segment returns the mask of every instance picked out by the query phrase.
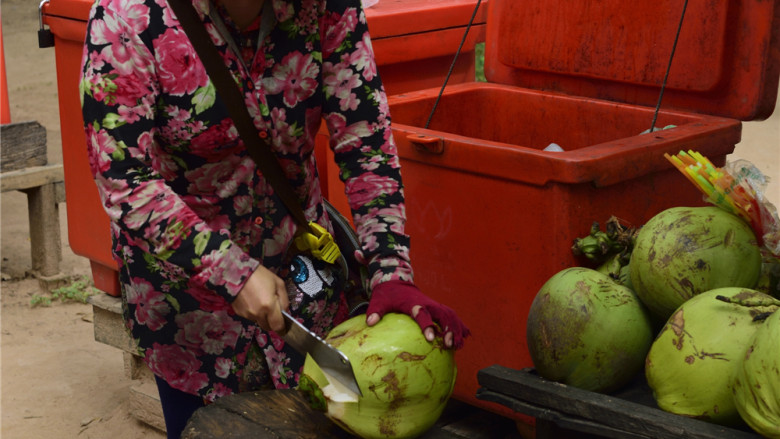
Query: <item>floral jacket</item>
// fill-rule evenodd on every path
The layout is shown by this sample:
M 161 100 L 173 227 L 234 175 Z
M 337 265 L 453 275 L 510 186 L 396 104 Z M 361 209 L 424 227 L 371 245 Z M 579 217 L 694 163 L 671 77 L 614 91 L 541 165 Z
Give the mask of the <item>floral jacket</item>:
M 230 303 L 259 263 L 277 272 L 295 231 L 294 222 L 250 158 L 222 102 L 166 0 L 97 0 L 89 17 L 80 87 L 90 166 L 104 207 L 111 220 L 114 256 L 119 265 L 126 323 L 150 369 L 174 387 L 210 400 L 238 391 L 250 348 L 263 351 L 270 377 L 277 388 L 296 384 L 301 360 L 281 339 L 234 314 Z M 325 120 L 367 262 L 373 285 L 392 279 L 411 280 L 408 237 L 404 232 L 405 212 L 399 162 L 391 131 L 387 100 L 376 67 L 361 0 L 266 0 L 275 19 L 254 57 L 247 60 L 229 46 L 223 27 L 216 26 L 214 6 L 206 0 L 191 0 L 235 78 L 258 130 L 272 139 L 273 147 L 308 216 L 330 229 L 313 152 L 321 121 Z M 294 310 L 300 319 L 322 335 L 334 324 L 342 301 L 330 295 Z

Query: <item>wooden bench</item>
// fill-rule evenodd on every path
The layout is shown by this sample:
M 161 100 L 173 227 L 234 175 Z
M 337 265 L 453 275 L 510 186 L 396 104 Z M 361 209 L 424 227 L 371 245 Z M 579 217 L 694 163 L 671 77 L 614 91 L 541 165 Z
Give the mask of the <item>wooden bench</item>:
M 46 153 L 46 129 L 37 122 L 31 121 L 0 125 L 0 137 L 2 144 L 0 151 L 0 192 L 21 191 L 27 195 L 31 245 L 32 272 L 39 280 L 43 288 L 48 291 L 59 286 L 68 279 L 60 271 L 60 264 L 62 256 L 58 204 L 65 201 L 64 182 L 64 173 L 62 164 L 48 164 Z
M 95 340 L 118 349 L 123 353 L 125 375 L 132 380 L 129 397 L 131 416 L 144 423 L 165 432 L 165 427 L 160 400 L 153 374 L 143 362 L 137 351 L 135 344 L 125 328 L 121 306 L 121 298 L 103 294 L 93 295 L 88 299 L 93 308 L 93 324 Z

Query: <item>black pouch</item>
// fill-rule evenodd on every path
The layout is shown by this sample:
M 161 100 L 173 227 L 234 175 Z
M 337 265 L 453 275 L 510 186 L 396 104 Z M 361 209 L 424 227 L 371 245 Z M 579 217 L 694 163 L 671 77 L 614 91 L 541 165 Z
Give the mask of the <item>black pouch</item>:
M 353 316 L 364 312 L 370 296 L 368 286 L 368 272 L 366 266 L 357 260 L 354 253 L 361 248 L 357 235 L 348 219 L 326 200 L 325 208 L 333 228 L 333 240 L 338 248 L 340 255 L 332 264 L 314 256 L 308 251 L 301 251 L 293 243 L 288 250 L 280 275 L 285 281 L 292 311 L 296 311 L 302 304 L 325 298 L 331 301 L 334 294 L 344 294 L 349 310 L 349 315 Z
M 355 253 L 361 249 L 357 234 L 348 219 L 341 214 L 331 203 L 325 200 L 325 207 L 334 230 L 334 240 L 340 249 L 343 268 L 342 268 L 344 283 L 343 290 L 346 296 L 350 309 L 351 316 L 365 312 L 370 296 L 369 279 L 367 267 L 355 258 Z

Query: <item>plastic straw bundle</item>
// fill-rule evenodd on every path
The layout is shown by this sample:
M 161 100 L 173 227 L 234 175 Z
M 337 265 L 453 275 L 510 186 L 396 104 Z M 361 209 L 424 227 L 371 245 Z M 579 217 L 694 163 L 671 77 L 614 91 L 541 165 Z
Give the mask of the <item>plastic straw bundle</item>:
M 697 152 L 690 151 L 681 151 L 676 155 L 663 155 L 704 194 L 709 202 L 743 218 L 754 229 L 759 241 L 759 245 L 765 245 L 776 256 L 780 255 L 780 224 L 775 207 L 762 195 L 768 179 L 754 166 L 743 160 L 728 164 L 723 168 L 716 167 L 704 156 Z

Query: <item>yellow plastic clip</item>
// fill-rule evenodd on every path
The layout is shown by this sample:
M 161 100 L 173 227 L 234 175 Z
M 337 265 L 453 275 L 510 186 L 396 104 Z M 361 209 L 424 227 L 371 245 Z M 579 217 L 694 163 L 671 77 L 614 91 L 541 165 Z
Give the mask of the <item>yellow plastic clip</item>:
M 340 256 L 341 252 L 332 235 L 324 228 L 315 222 L 311 221 L 309 223 L 311 233 L 307 232 L 298 235 L 294 241 L 298 249 L 302 251 L 310 251 L 313 256 L 330 264 L 334 263 Z

